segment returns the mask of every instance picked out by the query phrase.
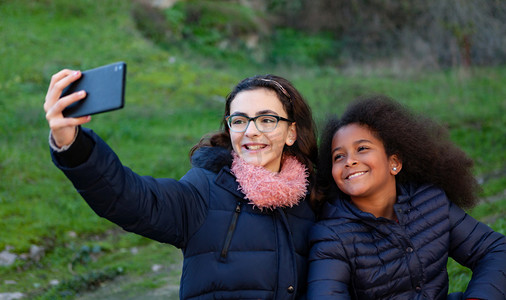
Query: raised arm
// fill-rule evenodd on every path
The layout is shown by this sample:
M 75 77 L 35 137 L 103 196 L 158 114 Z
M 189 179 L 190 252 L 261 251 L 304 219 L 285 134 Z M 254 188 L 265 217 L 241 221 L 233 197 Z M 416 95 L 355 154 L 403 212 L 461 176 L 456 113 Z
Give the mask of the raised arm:
M 196 174 L 203 170 L 193 170 L 185 177 L 189 180 L 161 179 L 138 175 L 123 165 L 111 148 L 91 130 L 83 128 L 78 132 L 78 126 L 89 121 L 89 117 L 73 118 L 64 118 L 62 112 L 65 107 L 83 98 L 86 94 L 77 92 L 59 99 L 63 89 L 81 76 L 80 72 L 63 70 L 52 77 L 44 105 L 52 139 L 51 155 L 56 166 L 61 169 L 84 199 L 99 216 L 106 218 L 127 230 L 159 241 L 172 244 L 178 247 L 184 247 L 189 235 L 194 232 L 205 218 L 207 201 L 202 195 L 207 195 L 208 183 L 205 175 Z

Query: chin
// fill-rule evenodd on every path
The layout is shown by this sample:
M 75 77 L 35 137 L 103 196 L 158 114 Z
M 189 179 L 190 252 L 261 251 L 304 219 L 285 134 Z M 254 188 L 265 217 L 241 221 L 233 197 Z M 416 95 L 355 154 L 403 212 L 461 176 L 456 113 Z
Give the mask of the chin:
M 341 191 L 345 194 L 351 197 L 359 197 L 363 196 L 364 193 L 361 191 L 356 190 L 344 189 L 340 188 Z
M 243 155 L 241 158 L 246 162 L 249 164 L 255 165 L 258 166 L 263 166 L 264 164 L 261 159 L 260 160 L 257 156 L 247 155 Z

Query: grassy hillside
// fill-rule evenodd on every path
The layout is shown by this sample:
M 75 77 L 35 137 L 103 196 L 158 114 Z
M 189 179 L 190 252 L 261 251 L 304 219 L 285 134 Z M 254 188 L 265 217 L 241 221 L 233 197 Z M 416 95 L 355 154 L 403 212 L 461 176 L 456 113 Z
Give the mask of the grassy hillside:
M 60 172 L 51 164 L 47 144 L 48 128 L 42 107 L 46 90 L 52 74 L 63 68 L 87 69 L 120 60 L 127 62 L 128 66 L 125 108 L 117 112 L 94 116 L 89 125 L 107 141 L 126 165 L 143 175 L 180 178 L 189 167 L 187 151 L 203 134 L 218 129 L 224 98 L 234 84 L 244 77 L 259 73 L 274 73 L 288 78 L 298 87 L 312 105 L 317 122 L 321 123 L 328 112 L 339 112 L 355 96 L 372 93 L 387 94 L 417 110 L 431 115 L 449 127 L 453 138 L 476 162 L 476 175 L 483 182 L 484 197 L 493 197 L 494 202 L 484 203 L 470 213 L 474 216 L 485 221 L 497 230 L 505 232 L 506 146 L 506 85 L 506 68 L 473 69 L 465 72 L 454 70 L 398 76 L 390 72 L 345 74 L 333 66 L 299 66 L 269 65 L 240 60 L 216 62 L 216 56 L 211 59 L 194 50 L 187 51 L 182 47 L 166 45 L 159 47 L 139 32 L 132 17 L 131 1 L 51 0 L 40 1 L 18 0 L 3 1 L 0 6 L 0 252 L 6 248 L 20 256 L 14 265 L 0 268 L 0 292 L 21 292 L 40 298 L 71 297 L 76 293 L 95 288 L 115 278 L 126 279 L 131 290 L 149 290 L 164 286 L 177 286 L 180 269 L 180 255 L 178 249 L 123 232 L 114 225 L 96 216 Z M 452 264 L 452 289 L 462 289 L 468 279 L 468 272 Z M 40 258 L 28 259 L 31 245 L 45 248 Z M 281 45 L 288 47 L 297 40 L 290 39 Z M 162 266 L 161 271 L 152 271 L 154 265 Z M 58 280 L 58 286 L 51 285 L 51 280 Z

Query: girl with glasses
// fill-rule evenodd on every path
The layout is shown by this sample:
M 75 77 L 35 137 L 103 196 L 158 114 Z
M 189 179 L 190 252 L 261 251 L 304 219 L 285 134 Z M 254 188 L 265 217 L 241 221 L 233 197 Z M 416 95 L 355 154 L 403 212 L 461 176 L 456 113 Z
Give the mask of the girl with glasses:
M 80 72 L 63 70 L 52 77 L 44 106 L 50 129 L 51 155 L 56 166 L 60 168 L 95 212 L 127 230 L 161 242 L 172 244 L 182 250 L 184 257 L 180 289 L 180 299 L 298 299 L 305 296 L 308 247 L 308 231 L 316 219 L 309 204 L 314 178 L 314 166 L 317 154 L 315 128 L 309 107 L 299 92 L 286 79 L 272 75 L 251 77 L 240 82 L 227 97 L 221 131 L 203 138 L 190 152 L 193 167 L 179 180 L 140 176 L 121 164 L 117 156 L 97 134 L 81 125 L 90 121 L 90 117 L 64 118 L 61 111 L 72 103 L 84 98 L 85 94 L 75 93 L 59 99 L 63 89 L 81 76 Z

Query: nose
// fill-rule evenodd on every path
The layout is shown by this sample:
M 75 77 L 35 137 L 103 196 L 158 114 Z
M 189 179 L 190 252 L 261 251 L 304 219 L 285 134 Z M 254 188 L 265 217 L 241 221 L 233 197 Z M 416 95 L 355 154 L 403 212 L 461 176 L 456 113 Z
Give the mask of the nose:
M 257 128 L 255 123 L 253 120 L 249 120 L 245 131 L 245 135 L 250 136 L 255 136 L 260 134 L 260 132 Z
M 348 155 L 346 159 L 346 163 L 345 166 L 348 167 L 354 166 L 358 164 L 358 162 L 355 157 L 355 156 L 351 154 L 352 155 Z

